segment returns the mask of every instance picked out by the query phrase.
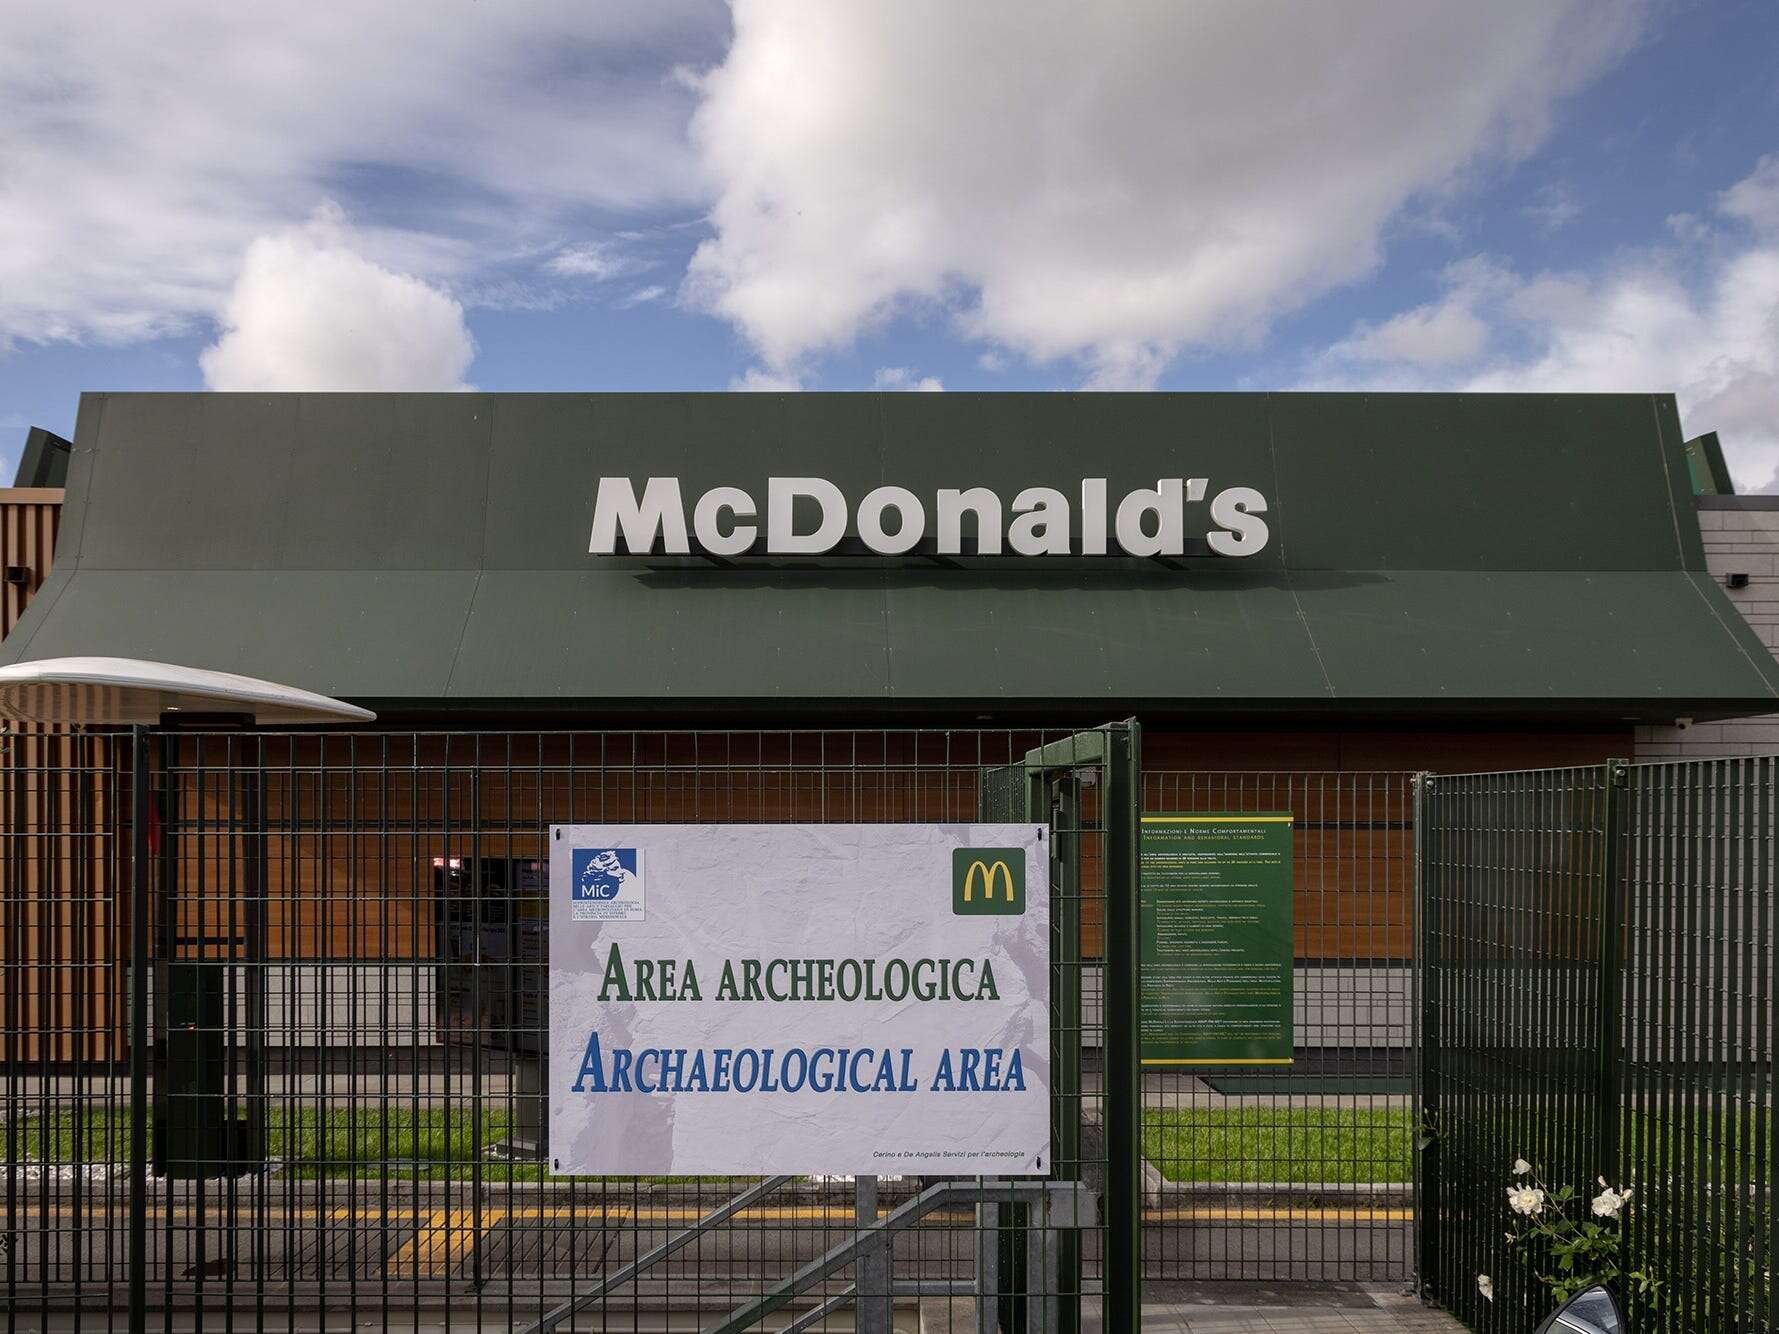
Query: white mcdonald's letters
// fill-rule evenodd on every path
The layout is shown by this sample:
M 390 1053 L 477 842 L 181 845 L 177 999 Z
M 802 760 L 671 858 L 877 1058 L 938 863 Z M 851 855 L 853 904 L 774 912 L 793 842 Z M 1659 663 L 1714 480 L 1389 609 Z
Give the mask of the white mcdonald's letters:
M 1018 492 L 1009 505 L 990 487 L 939 488 L 929 503 L 905 487 L 884 484 L 866 493 L 854 508 L 834 482 L 818 477 L 770 477 L 763 516 L 754 495 L 736 486 L 715 486 L 695 498 L 689 528 L 680 479 L 650 476 L 639 488 L 630 477 L 602 477 L 598 483 L 588 550 L 594 555 L 823 555 L 837 550 L 852 527 L 868 554 L 904 556 L 932 538 L 928 549 L 939 555 L 1106 556 L 1165 557 L 1186 554 L 1187 508 L 1209 503 L 1205 544 L 1215 555 L 1240 558 L 1258 554 L 1269 542 L 1266 497 L 1249 486 L 1231 486 L 1210 494 L 1204 478 L 1161 478 L 1153 488 L 1137 488 L 1111 504 L 1104 477 L 1080 481 L 1078 523 L 1070 496 L 1055 488 L 1034 485 Z

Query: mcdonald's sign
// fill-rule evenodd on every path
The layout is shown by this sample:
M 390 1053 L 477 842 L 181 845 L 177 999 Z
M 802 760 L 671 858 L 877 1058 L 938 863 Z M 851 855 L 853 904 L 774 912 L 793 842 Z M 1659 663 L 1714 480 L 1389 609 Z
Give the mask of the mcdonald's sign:
M 1025 912 L 1025 850 L 1018 848 L 979 848 L 963 847 L 953 850 L 952 875 L 953 910 L 955 915 L 1019 915 Z

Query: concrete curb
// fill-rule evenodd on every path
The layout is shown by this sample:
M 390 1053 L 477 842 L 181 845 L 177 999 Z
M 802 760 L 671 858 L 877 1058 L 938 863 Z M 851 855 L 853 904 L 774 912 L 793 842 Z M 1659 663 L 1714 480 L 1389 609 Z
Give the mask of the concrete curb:
M 966 1334 L 977 1329 L 977 1298 L 968 1296 L 920 1297 L 918 1308 L 918 1334 Z

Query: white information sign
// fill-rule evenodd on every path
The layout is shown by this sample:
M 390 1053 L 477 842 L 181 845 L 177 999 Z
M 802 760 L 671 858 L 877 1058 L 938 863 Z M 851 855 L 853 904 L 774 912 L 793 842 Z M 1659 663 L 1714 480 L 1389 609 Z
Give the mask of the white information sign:
M 550 840 L 549 1156 L 556 1174 L 814 1174 L 1043 1175 L 1049 1170 L 1048 833 L 1037 824 L 661 825 L 553 825 Z

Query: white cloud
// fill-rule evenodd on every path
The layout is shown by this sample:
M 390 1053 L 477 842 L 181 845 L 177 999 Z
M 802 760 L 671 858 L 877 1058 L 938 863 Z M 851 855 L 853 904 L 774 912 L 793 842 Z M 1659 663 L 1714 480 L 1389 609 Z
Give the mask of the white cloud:
M 452 390 L 466 388 L 463 378 L 475 351 L 459 304 L 447 294 L 417 278 L 386 269 L 358 253 L 337 209 L 325 208 L 307 224 L 253 240 L 222 312 L 223 334 L 199 356 L 206 383 L 212 389 L 234 391 Z
M 1564 183 L 1553 183 L 1542 187 L 1522 211 L 1546 232 L 1555 233 L 1572 223 L 1581 216 L 1583 210 L 1572 189 Z
M 1688 434 L 1717 430 L 1739 490 L 1779 490 L 1779 238 L 1740 225 L 1766 225 L 1765 200 L 1777 181 L 1772 159 L 1766 159 L 1750 176 L 1719 197 L 1719 211 L 1728 224 L 1693 218 L 1677 232 L 1689 248 L 1648 251 L 1617 259 L 1597 273 L 1547 273 L 1526 277 L 1479 258 L 1452 268 L 1443 297 L 1374 328 L 1361 326 L 1317 360 L 1310 377 L 1312 387 L 1547 392 L 1674 392 Z M 1448 360 L 1416 354 L 1425 349 L 1411 338 L 1383 339 L 1380 331 L 1480 326 L 1473 357 Z
M 1448 292 L 1442 299 L 1407 310 L 1379 323 L 1360 322 L 1346 338 L 1329 350 L 1325 357 L 1329 366 L 1395 364 L 1428 367 L 1473 363 L 1485 352 L 1490 329 L 1477 312 L 1478 304 L 1510 278 L 1485 261 L 1475 260 L 1451 266 L 1445 275 Z
M 921 376 L 911 368 L 895 367 L 885 367 L 877 370 L 874 376 L 873 389 L 884 391 L 942 392 L 945 387 L 938 376 Z
M 543 266 L 550 272 L 563 277 L 582 278 L 597 283 L 635 272 L 646 265 L 632 256 L 626 254 L 610 243 L 590 242 L 562 247 Z
M 10 341 L 137 339 L 200 325 L 220 308 L 248 242 L 304 219 L 326 197 L 345 201 L 363 225 L 357 241 L 376 263 L 473 288 L 477 275 L 533 256 L 588 217 L 695 209 L 706 192 L 684 133 L 695 96 L 669 74 L 676 61 L 719 56 L 728 24 L 717 0 L 635 0 L 591 6 L 572 0 L 472 5 L 453 0 L 383 0 L 373 5 L 226 5 L 207 0 L 164 0 L 154 5 L 9 4 L 0 49 L 0 349 Z
M 663 285 L 649 285 L 634 290 L 619 298 L 612 303 L 617 309 L 627 309 L 660 301 L 669 296 L 669 289 Z
M 698 249 L 687 281 L 689 298 L 740 326 L 769 366 L 786 372 L 909 306 L 946 310 L 968 337 L 1036 359 L 1077 358 L 1095 385 L 1147 385 L 1183 348 L 1253 340 L 1274 317 L 1375 267 L 1384 226 L 1406 206 L 1453 188 L 1465 173 L 1525 155 L 1544 135 L 1554 100 L 1595 74 L 1635 37 L 1641 7 L 1599 0 L 1524 0 L 1418 7 L 1413 24 L 1388 0 L 1310 6 L 1286 0 L 1224 5 L 1097 6 L 1053 0 L 957 5 L 946 0 L 857 0 L 825 6 L 737 0 L 730 55 L 705 77 L 692 134 L 717 191 L 713 237 Z
M 1695 285 L 1659 260 L 1633 263 L 1585 287 L 1571 308 L 1524 331 L 1540 347 L 1531 355 L 1483 369 L 1464 386 L 1476 390 L 1586 391 L 1674 391 L 1688 434 L 1718 430 L 1738 486 L 1744 490 L 1773 490 L 1779 457 L 1779 248 L 1751 247 L 1715 262 L 1707 279 Z M 1509 308 L 1505 318 L 1524 322 L 1530 310 Z M 1527 296 L 1537 296 L 1536 284 L 1527 286 Z
M 1720 210 L 1727 215 L 1743 221 L 1761 232 L 1779 232 L 1779 155 L 1764 156 L 1751 174 L 1722 194 L 1718 201 Z
M 1471 362 L 1482 352 L 1487 339 L 1487 326 L 1461 301 L 1450 299 L 1399 314 L 1376 326 L 1362 326 L 1334 353 L 1356 361 L 1401 361 L 1429 365 Z
M 745 392 L 800 392 L 803 387 L 800 379 L 796 376 L 757 367 L 750 367 L 741 375 L 732 379 L 729 387 L 732 391 Z

